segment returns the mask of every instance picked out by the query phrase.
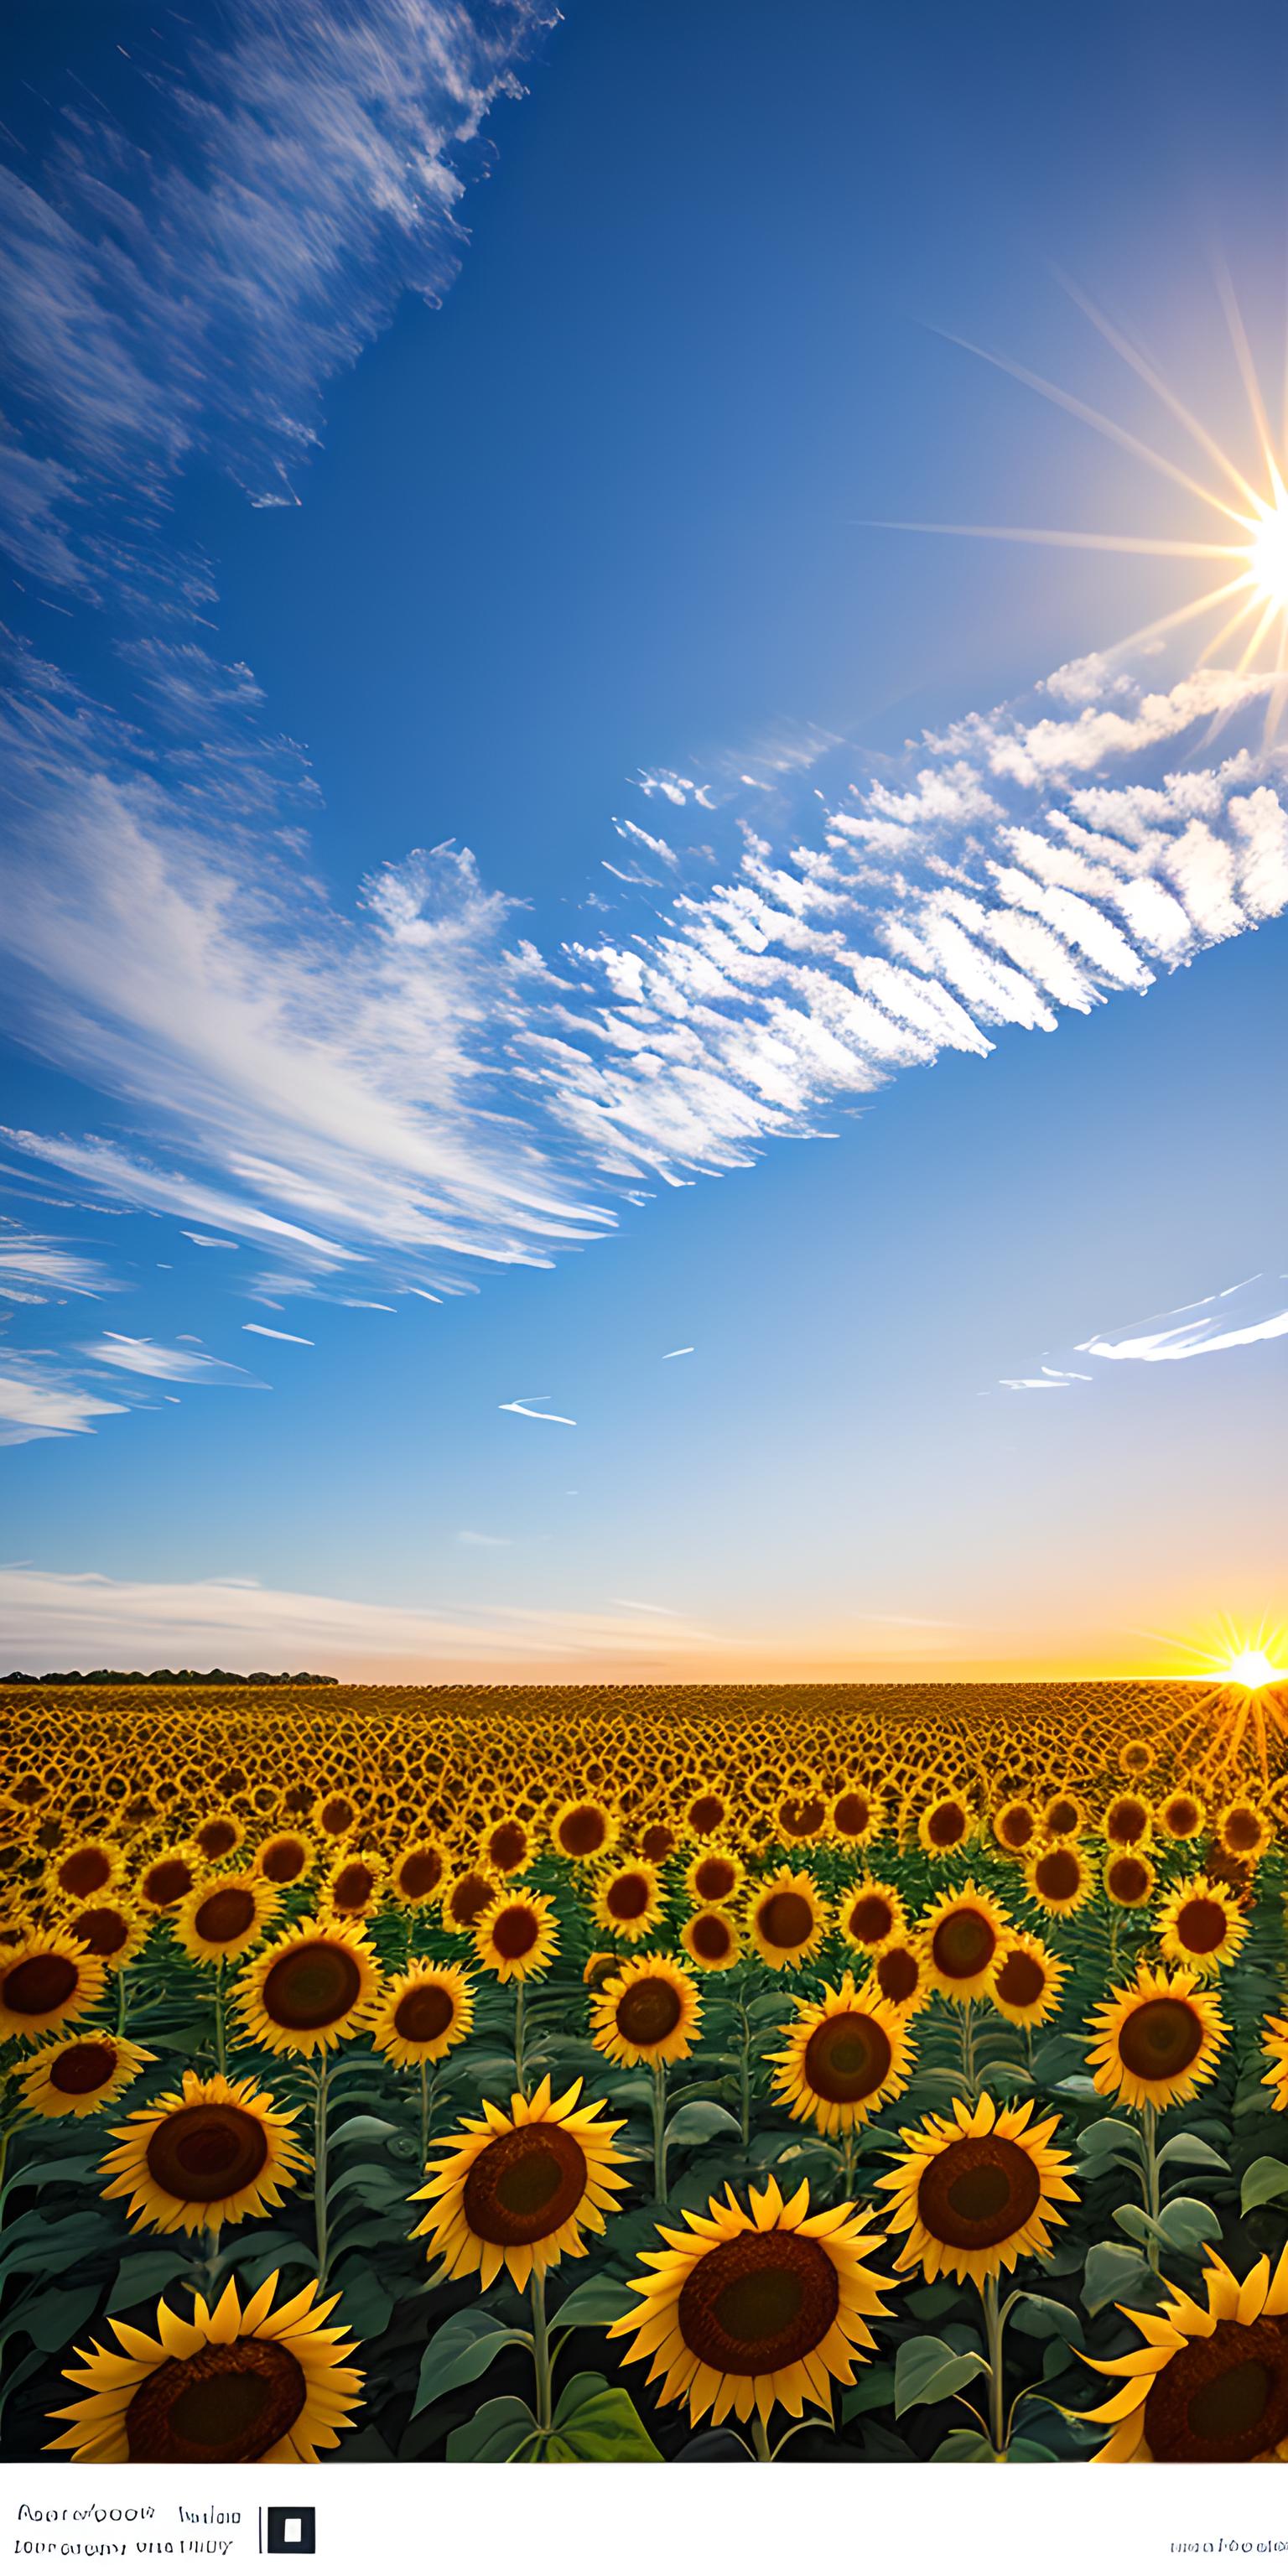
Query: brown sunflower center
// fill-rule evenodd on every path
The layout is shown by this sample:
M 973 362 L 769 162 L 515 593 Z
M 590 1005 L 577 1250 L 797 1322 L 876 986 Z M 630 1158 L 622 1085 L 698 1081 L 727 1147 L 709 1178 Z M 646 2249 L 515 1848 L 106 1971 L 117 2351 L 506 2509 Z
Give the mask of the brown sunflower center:
M 1053 1835 L 1064 1836 L 1075 1832 L 1079 1821 L 1079 1810 L 1075 1802 L 1067 1798 L 1058 1797 L 1051 1802 L 1046 1814 L 1047 1827 Z
M 482 2242 L 505 2246 L 530 2245 L 562 2228 L 578 2209 L 586 2185 L 587 2165 L 581 2146 L 564 2128 L 536 2121 L 507 2133 L 486 2146 L 470 2167 L 463 2194 L 463 2214 L 470 2229 Z
M 861 1792 L 849 1792 L 841 1795 L 836 1801 L 833 1812 L 835 1829 L 844 1836 L 860 1836 L 867 1830 L 871 1813 L 870 1802 Z
M 680 2291 L 677 2322 L 685 2344 L 700 2362 L 718 2371 L 744 2376 L 762 2376 L 788 2367 L 819 2348 L 835 2321 L 840 2305 L 839 2279 L 834 2263 L 816 2240 L 787 2230 L 747 2230 L 701 2254 Z
M 814 1911 L 808 1899 L 798 1891 L 789 1888 L 777 1890 L 765 1899 L 758 1910 L 757 1921 L 761 1936 L 770 1947 L 785 1951 L 801 1948 L 810 1939 L 815 1925 Z
M 898 2004 L 908 2001 L 916 1992 L 920 1973 L 916 1956 L 909 1950 L 900 1946 L 887 1952 L 876 1963 L 876 1977 L 879 1988 L 888 2001 Z
M 835 2013 L 816 2026 L 806 2045 L 803 2070 L 807 2084 L 824 2101 L 844 2104 L 864 2099 L 880 2088 L 889 2070 L 893 2054 L 888 2034 L 874 2018 L 858 2010 Z
M 862 1944 L 869 1945 L 885 1940 L 894 1929 L 895 1917 L 890 1901 L 883 1895 L 872 1892 L 857 1897 L 849 1910 L 848 1925 L 851 1938 Z
M 558 1832 L 563 1850 L 572 1857 L 585 1857 L 599 1849 L 606 1838 L 607 1826 L 603 1811 L 592 1803 L 575 1808 L 564 1820 Z
M 964 1838 L 968 1822 L 965 1811 L 958 1800 L 948 1799 L 939 1802 L 931 1811 L 927 1821 L 927 1835 L 932 1845 L 938 1848 L 950 1847 Z
M 268 1969 L 262 1991 L 263 2007 L 273 2022 L 283 2029 L 304 2032 L 320 2030 L 344 2018 L 358 2000 L 362 1984 L 360 1965 L 346 1950 L 327 1940 L 309 1940 L 292 1947 L 277 1958 Z
M 147 1902 L 156 1907 L 169 1907 L 190 1892 L 194 1884 L 193 1872 L 187 1862 L 177 1857 L 156 1863 L 145 1873 L 142 1883 L 142 1894 Z
M 1130 2009 L 1118 2034 L 1118 2053 L 1130 2073 L 1144 2080 L 1162 2080 L 1181 2076 L 1201 2053 L 1204 2035 L 1202 2021 L 1192 2005 L 1182 1996 L 1170 1995 L 1153 1998 Z
M 1223 2462 L 1247 2461 L 1274 2450 L 1288 2435 L 1288 2341 L 1282 2320 L 1264 2318 L 1248 2326 L 1227 2319 L 1217 2324 L 1210 2338 L 1190 2340 L 1168 2360 L 1155 2379 L 1145 2406 L 1145 2435 L 1154 2459 Z
M 675 1847 L 676 1837 L 670 1828 L 664 1825 L 656 1825 L 647 1829 L 642 1839 L 641 1846 L 644 1857 L 656 1866 L 668 1859 Z
M 456 2006 L 449 1990 L 440 1984 L 427 1983 L 409 1988 L 398 2000 L 393 2017 L 395 2030 L 400 2038 L 411 2043 L 430 2043 L 440 2036 L 450 2027 Z
M 494 1892 L 491 1882 L 477 1872 L 467 1872 L 452 1889 L 449 1901 L 449 1911 L 454 1922 L 465 1928 L 472 1927 L 492 1900 Z
M 996 1989 L 998 2000 L 1017 2009 L 1026 2009 L 1039 2000 L 1045 1989 L 1047 1981 L 1046 1973 L 1040 1961 L 1017 1947 L 1009 1953 L 998 1974 Z
M 261 1853 L 259 1865 L 262 1875 L 273 1884 L 288 1884 L 301 1875 L 307 1860 L 306 1847 L 297 1836 L 284 1836 L 270 1842 Z
M 1139 1904 L 1148 1893 L 1150 1885 L 1150 1873 L 1144 1861 L 1132 1854 L 1125 1854 L 1110 1862 L 1107 1881 L 1110 1894 L 1118 1902 L 1128 1905 Z
M 1176 1921 L 1177 1934 L 1185 1949 L 1196 1955 L 1208 1954 L 1220 1948 L 1229 1930 L 1229 1921 L 1225 1907 L 1217 1900 L 1207 1897 L 1195 1897 L 1186 1901 L 1179 1910 Z
M 703 1858 L 695 1866 L 693 1883 L 697 1894 L 707 1902 L 719 1903 L 731 1893 L 735 1885 L 737 1873 L 733 1864 L 723 1856 L 713 1854 Z
M 236 1827 L 227 1821 L 217 1820 L 202 1826 L 196 1836 L 197 1842 L 207 1859 L 216 1860 L 224 1857 L 235 1847 L 238 1837 Z
M 618 2034 L 631 2045 L 650 2046 L 664 2041 L 678 2026 L 683 2014 L 683 1998 L 673 1984 L 660 1976 L 642 1976 L 628 1985 L 616 2004 L 615 2017 Z
M 202 1900 L 195 1913 L 194 1928 L 200 1938 L 212 1945 L 223 1945 L 240 1938 L 255 1922 L 255 1899 L 249 1888 L 231 1887 L 217 1890 Z
M 779 1821 L 788 1840 L 807 1840 L 820 1832 L 826 1819 L 826 1808 L 821 1798 L 786 1798 L 780 1806 Z
M 1223 1829 L 1223 1836 L 1228 1848 L 1236 1852 L 1248 1851 L 1255 1847 L 1260 1837 L 1260 1823 L 1254 1811 L 1236 1808 L 1227 1815 Z
M 60 2052 L 49 2068 L 49 2080 L 62 2094 L 79 2096 L 90 2092 L 109 2082 L 116 2071 L 118 2061 L 116 2047 L 108 2040 L 88 2040 L 73 2043 Z
M 1002 1840 L 1013 1849 L 1020 1848 L 1031 1839 L 1035 1828 L 1035 1820 L 1031 1810 L 1022 1804 L 1006 1809 L 999 1821 L 999 1831 Z
M 624 1923 L 636 1920 L 648 1912 L 652 1890 L 648 1880 L 641 1872 L 627 1871 L 619 1874 L 613 1881 L 608 1893 L 608 1910 L 616 1920 Z
M 918 2187 L 918 2212 L 924 2228 L 943 2243 L 967 2252 L 991 2248 L 1025 2225 L 1042 2197 L 1040 2175 L 1031 2155 L 1018 2142 L 992 2134 L 959 2140 L 936 2153 L 924 2171 Z
M 1109 1839 L 1122 1844 L 1131 1844 L 1140 1840 L 1148 1824 L 1148 1812 L 1142 1802 L 1132 1797 L 1124 1797 L 1113 1803 L 1106 1821 L 1106 1829 Z
M 1042 1855 L 1037 1861 L 1034 1873 L 1034 1883 L 1040 1895 L 1049 1901 L 1060 1903 L 1067 1902 L 1077 1894 L 1082 1878 L 1081 1866 L 1076 1854 L 1066 1849 L 1058 1849 Z
M 359 1912 L 369 1904 L 375 1888 L 375 1874 L 367 1864 L 362 1862 L 351 1862 L 341 1869 L 333 1883 L 333 1901 L 342 1912 Z
M 335 1837 L 347 1833 L 356 1820 L 356 1810 L 352 1802 L 343 1796 L 335 1796 L 326 1801 L 321 1810 L 320 1820 L 323 1831 L 329 1836 Z
M 131 1927 L 127 1919 L 116 1907 L 104 1906 L 84 1910 L 77 1915 L 69 1926 L 73 1936 L 96 1957 L 112 1959 L 128 1942 Z
M 1196 1832 L 1200 1819 L 1197 1806 L 1193 1800 L 1185 1797 L 1177 1797 L 1170 1802 L 1165 1812 L 1165 1820 L 1171 1833 L 1181 1838 L 1187 1838 Z
M 973 1980 L 987 1971 L 998 1945 L 998 1935 L 985 1915 L 971 1905 L 961 1905 L 944 1915 L 935 1928 L 931 1944 L 933 1961 L 940 1974 L 952 1980 Z
M 66 1893 L 79 1897 L 89 1895 L 106 1885 L 111 1876 L 111 1862 L 107 1854 L 97 1848 L 87 1847 L 70 1854 L 58 1865 L 59 1882 Z
M 725 1817 L 725 1803 L 717 1794 L 701 1795 L 694 1799 L 688 1810 L 688 1820 L 695 1833 L 701 1836 L 713 1834 L 718 1830 Z
M 282 2440 L 304 2411 L 308 2387 L 299 2361 L 280 2343 L 252 2338 L 207 2347 L 187 2360 L 167 2360 L 139 2386 L 125 2415 L 128 2453 L 131 2462 L 198 2464 L 259 2461 Z
M 690 1924 L 688 1937 L 694 1953 L 699 1957 L 713 1963 L 727 1957 L 732 1945 L 732 1936 L 728 1925 L 718 1917 L 710 1914 L 698 1914 Z
M 147 2170 L 157 2187 L 182 2202 L 202 2202 L 225 2197 L 247 2189 L 259 2177 L 269 2156 L 269 2138 L 262 2122 L 249 2111 L 232 2103 L 190 2104 L 164 2117 L 146 2143 Z
M 527 1835 L 522 1826 L 516 1823 L 503 1823 L 494 1830 L 489 1839 L 488 1853 L 495 1867 L 507 1872 L 518 1867 L 525 1857 L 527 1848 Z
M 412 1899 L 428 1896 L 437 1884 L 442 1874 L 442 1861 L 437 1851 L 423 1849 L 409 1853 L 399 1868 L 399 1883 L 401 1894 Z
M 525 1959 L 539 1943 L 541 1929 L 540 1918 L 531 1906 L 516 1903 L 501 1909 L 492 1927 L 491 1935 L 492 1944 L 501 1958 L 514 1961 Z
M 73 1961 L 53 1953 L 42 1953 L 22 1960 L 8 1970 L 3 1979 L 3 2001 L 5 2008 L 21 2018 L 34 2018 L 57 2011 L 75 1991 L 79 1971 Z

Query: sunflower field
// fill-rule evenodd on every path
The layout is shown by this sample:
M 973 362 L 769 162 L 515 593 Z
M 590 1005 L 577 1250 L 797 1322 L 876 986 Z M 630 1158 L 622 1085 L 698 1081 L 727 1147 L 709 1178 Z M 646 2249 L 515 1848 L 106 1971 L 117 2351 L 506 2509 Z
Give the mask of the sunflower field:
M 1285 1942 L 1286 1704 L 1272 1694 L 1146 1684 L 753 1689 L 6 1687 L 0 1919 L 0 2406 L 8 2458 L 189 2463 L 327 2460 L 1216 2462 L 1288 2458 L 1288 1962 Z

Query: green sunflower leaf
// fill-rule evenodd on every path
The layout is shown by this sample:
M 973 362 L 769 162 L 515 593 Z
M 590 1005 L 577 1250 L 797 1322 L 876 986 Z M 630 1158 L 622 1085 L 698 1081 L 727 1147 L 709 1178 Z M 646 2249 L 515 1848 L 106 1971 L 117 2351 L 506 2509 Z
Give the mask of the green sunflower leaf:
M 413 2417 L 445 2392 L 481 2377 L 499 2352 L 510 2345 L 532 2349 L 532 2336 L 525 2330 L 498 2326 L 495 2316 L 483 2309 L 467 2309 L 450 2318 L 427 2345 L 421 2363 L 415 2401 L 411 2411 Z M 463 2453 L 458 2456 L 506 2457 L 507 2453 Z
M 1241 2211 L 1244 2215 L 1288 2194 L 1288 2165 L 1271 2155 L 1256 2158 L 1243 2175 L 1241 2189 Z
M 895 2359 L 895 2413 L 897 2418 L 911 2408 L 936 2402 L 961 2390 L 985 2370 L 984 2357 L 976 2351 L 960 2353 L 938 2337 L 919 2336 L 902 2343 Z
M 665 2136 L 667 2145 L 692 2145 L 704 2143 L 716 2136 L 739 2132 L 739 2121 L 720 2104 L 709 2101 L 692 2101 L 681 2106 L 667 2124 Z
M 510 2461 L 519 2449 L 535 2435 L 535 2419 L 529 2407 L 514 2396 L 489 2400 L 467 2424 L 456 2428 L 447 2438 L 446 2451 L 448 2460 L 498 2463 Z
M 660 2462 L 662 2457 L 647 2433 L 626 2390 L 600 2383 L 597 2393 L 587 2395 L 565 2413 L 569 2400 L 589 2375 L 582 2375 L 582 2379 L 572 2381 L 556 2415 L 559 2457 L 580 2461 L 602 2462 L 611 2461 Z

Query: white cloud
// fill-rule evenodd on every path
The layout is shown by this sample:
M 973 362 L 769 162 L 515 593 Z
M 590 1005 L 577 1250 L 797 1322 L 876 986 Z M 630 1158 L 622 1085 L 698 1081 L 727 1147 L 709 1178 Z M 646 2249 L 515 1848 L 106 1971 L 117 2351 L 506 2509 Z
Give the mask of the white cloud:
M 96 1342 L 81 1345 L 83 1355 L 99 1365 L 150 1379 L 195 1384 L 235 1383 L 258 1388 L 259 1382 L 250 1378 L 240 1367 L 195 1349 L 170 1347 L 145 1337 L 132 1337 L 108 1331 Z
M 96 1298 L 110 1292 L 115 1284 L 105 1266 L 94 1257 L 75 1252 L 70 1245 L 47 1236 L 33 1234 L 7 1220 L 0 1220 L 0 1298 L 12 1303 L 39 1304 L 72 1296 Z
M 130 1408 L 79 1388 L 57 1369 L 44 1367 L 25 1354 L 6 1353 L 0 1360 L 0 1446 L 19 1446 L 35 1440 L 93 1432 L 100 1418 L 125 1412 Z
M 307 1337 L 248 1321 L 240 1327 L 243 1331 L 279 1342 L 298 1344 L 311 1349 L 316 1345 Z
M 498 1409 L 530 1419 L 558 1424 L 568 1427 L 577 1427 L 575 1419 L 537 1409 L 549 1400 L 543 1397 L 534 1397 L 526 1399 L 516 1399 L 500 1405 Z
M 1288 1338 L 1288 1278 L 1257 1274 L 1217 1292 L 1130 1325 L 1097 1332 L 1078 1344 L 1069 1358 L 1093 1362 L 1154 1364 L 1206 1358 Z M 1013 1391 L 1045 1391 L 1096 1382 L 1104 1373 L 1094 1368 L 1042 1364 L 1041 1375 L 1001 1379 L 1001 1387 Z

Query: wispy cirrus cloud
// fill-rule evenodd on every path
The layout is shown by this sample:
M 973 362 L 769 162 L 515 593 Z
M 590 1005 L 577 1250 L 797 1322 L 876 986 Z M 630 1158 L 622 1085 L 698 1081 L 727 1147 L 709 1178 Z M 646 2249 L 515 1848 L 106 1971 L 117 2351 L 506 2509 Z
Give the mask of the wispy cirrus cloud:
M 1098 1331 L 1077 1344 L 1061 1365 L 1042 1364 L 1039 1375 L 1001 1379 L 1003 1389 L 1020 1392 L 1056 1390 L 1097 1383 L 1114 1372 L 1102 1364 L 1154 1365 L 1202 1359 L 1288 1338 L 1288 1276 L 1259 1274 L 1198 1299 L 1124 1326 Z
M 108 1267 L 95 1256 L 84 1254 L 70 1244 L 50 1236 L 29 1232 L 11 1221 L 0 1219 L 0 1302 L 38 1304 L 75 1297 L 98 1298 L 110 1292 L 115 1283 Z
M 7 1352 L 0 1354 L 0 1446 L 17 1446 L 40 1440 L 93 1432 L 101 1419 L 128 1411 L 128 1406 L 99 1395 L 76 1383 L 62 1367 L 48 1365 L 29 1354 Z

